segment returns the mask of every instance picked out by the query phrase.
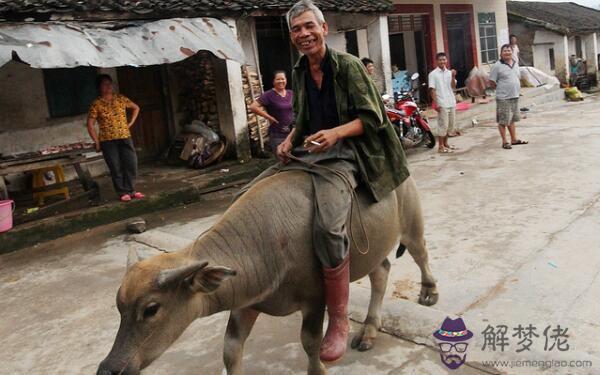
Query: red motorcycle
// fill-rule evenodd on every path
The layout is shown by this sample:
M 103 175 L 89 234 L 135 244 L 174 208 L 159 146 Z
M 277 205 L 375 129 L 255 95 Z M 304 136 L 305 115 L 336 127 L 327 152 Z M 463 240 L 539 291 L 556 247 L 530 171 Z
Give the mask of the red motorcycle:
M 389 95 L 384 95 L 383 98 L 386 105 L 386 112 L 390 120 L 394 126 L 404 148 L 408 148 L 417 147 L 425 143 L 428 148 L 434 148 L 436 143 L 435 137 L 432 133 L 426 117 L 423 115 L 421 110 L 415 102 L 413 94 L 416 89 L 405 92 L 395 93 L 393 103 Z M 418 79 L 418 72 L 411 77 L 412 82 Z

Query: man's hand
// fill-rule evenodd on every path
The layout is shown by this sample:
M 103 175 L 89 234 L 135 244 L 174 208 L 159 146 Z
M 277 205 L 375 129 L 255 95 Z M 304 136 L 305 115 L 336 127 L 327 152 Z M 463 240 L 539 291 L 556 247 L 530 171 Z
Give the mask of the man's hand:
M 279 124 L 279 121 L 275 118 L 273 116 L 269 116 L 268 120 L 272 123 L 275 124 Z
M 310 153 L 317 153 L 326 151 L 332 148 L 341 138 L 338 132 L 334 129 L 325 129 L 327 130 L 322 130 L 306 138 L 304 146 Z M 321 145 L 315 145 L 310 142 L 313 141 Z
M 278 145 L 276 152 L 277 157 L 283 164 L 287 164 L 289 161 L 288 154 L 291 150 L 292 149 L 292 145 L 290 140 L 286 139 L 282 143 Z
M 95 143 L 95 148 L 96 152 L 100 153 L 101 151 L 100 143 L 98 142 Z

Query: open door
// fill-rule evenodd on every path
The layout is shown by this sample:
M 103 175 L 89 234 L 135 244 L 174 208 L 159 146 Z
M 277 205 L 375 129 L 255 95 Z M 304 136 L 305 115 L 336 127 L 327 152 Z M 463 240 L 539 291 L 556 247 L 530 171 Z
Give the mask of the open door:
M 451 68 L 457 70 L 457 87 L 463 87 L 470 71 L 474 67 L 472 39 L 471 34 L 471 29 L 469 26 L 470 18 L 469 14 L 461 13 L 456 14 L 450 14 L 446 15 L 447 31 L 448 49 L 447 53 L 449 57 Z
M 284 17 L 256 17 L 256 23 L 257 45 L 258 49 L 260 70 L 263 80 L 264 91 L 266 91 L 272 88 L 272 75 L 274 71 L 279 70 L 286 71 L 288 80 L 288 89 L 292 83 L 291 77 L 292 69 L 295 64 L 298 57 L 296 50 L 291 44 L 288 27 Z
M 140 114 L 136 122 L 131 129 L 133 142 L 140 160 L 149 160 L 155 158 L 168 147 L 170 141 L 169 134 L 169 128 L 165 108 L 165 102 L 163 92 L 163 84 L 160 65 L 139 68 L 129 67 L 121 67 L 117 69 L 119 88 L 119 92 L 127 97 L 140 106 Z

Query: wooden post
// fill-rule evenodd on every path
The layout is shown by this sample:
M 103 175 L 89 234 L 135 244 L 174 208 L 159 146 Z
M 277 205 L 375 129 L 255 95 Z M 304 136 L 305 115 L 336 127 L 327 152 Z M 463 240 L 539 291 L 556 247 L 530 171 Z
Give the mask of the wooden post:
M 255 94 L 247 65 L 244 65 L 243 67 L 249 88 L 252 101 L 253 100 L 255 100 Z M 257 126 L 259 141 L 260 149 L 263 153 L 264 151 L 264 141 L 262 133 L 260 127 L 260 123 L 258 119 L 258 115 L 254 114 L 257 120 Z M 258 74 L 258 75 L 260 79 L 260 74 Z
M 0 176 L 0 200 L 7 200 L 8 198 L 8 191 L 5 183 L 4 176 Z

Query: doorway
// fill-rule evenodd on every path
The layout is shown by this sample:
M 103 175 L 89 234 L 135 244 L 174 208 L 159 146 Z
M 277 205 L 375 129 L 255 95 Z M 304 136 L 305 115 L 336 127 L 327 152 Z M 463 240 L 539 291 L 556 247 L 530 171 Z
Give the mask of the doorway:
M 427 83 L 427 76 L 431 67 L 430 63 L 432 51 L 431 46 L 430 16 L 427 14 L 393 14 L 388 16 L 388 23 L 390 50 L 391 64 L 396 66 L 402 71 L 406 71 L 409 77 L 415 73 L 419 73 L 419 83 Z M 429 98 L 426 86 L 419 86 L 419 92 L 418 97 L 425 101 Z
M 145 161 L 153 159 L 166 149 L 170 141 L 169 130 L 165 108 L 165 102 L 163 92 L 163 81 L 161 73 L 162 66 L 150 66 L 141 68 L 127 67 L 121 67 L 117 68 L 119 92 L 130 99 L 140 107 L 140 113 L 136 122 L 131 129 L 133 142 L 140 160 Z
M 288 89 L 291 85 L 291 75 L 292 69 L 298 57 L 298 54 L 291 44 L 287 24 L 284 17 L 255 17 L 259 65 L 263 83 L 263 88 L 265 91 L 272 88 L 272 73 L 277 70 L 282 70 L 286 72 L 288 80 Z
M 473 50 L 471 42 L 471 29 L 469 26 L 470 18 L 469 14 L 461 13 L 455 14 L 446 14 L 448 49 L 447 53 L 449 57 L 451 68 L 457 70 L 457 87 L 463 87 L 470 71 L 474 67 L 473 56 Z

